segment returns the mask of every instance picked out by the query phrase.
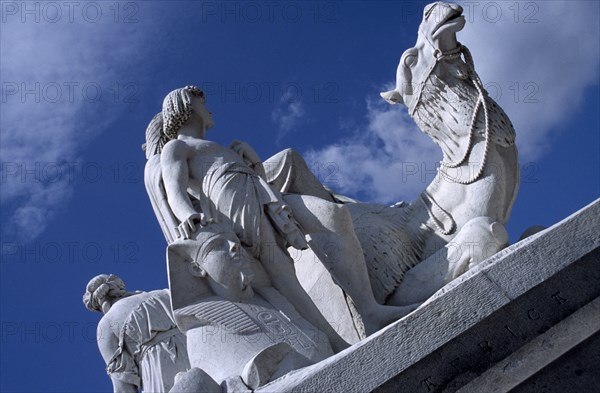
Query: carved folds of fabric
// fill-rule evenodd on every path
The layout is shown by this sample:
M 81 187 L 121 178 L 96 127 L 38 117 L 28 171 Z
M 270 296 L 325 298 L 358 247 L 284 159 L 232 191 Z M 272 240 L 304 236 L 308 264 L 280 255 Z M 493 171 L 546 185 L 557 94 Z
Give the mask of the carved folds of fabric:
M 119 342 L 118 347 L 107 366 L 107 373 L 121 381 L 141 387 L 146 391 L 168 391 L 176 373 L 188 369 L 189 365 L 184 337 L 179 331 L 171 315 L 169 294 L 168 290 L 150 291 L 151 296 L 135 307 L 124 321 L 119 331 Z M 164 361 L 170 362 L 169 366 L 165 367 Z M 171 371 L 172 376 L 167 371 Z

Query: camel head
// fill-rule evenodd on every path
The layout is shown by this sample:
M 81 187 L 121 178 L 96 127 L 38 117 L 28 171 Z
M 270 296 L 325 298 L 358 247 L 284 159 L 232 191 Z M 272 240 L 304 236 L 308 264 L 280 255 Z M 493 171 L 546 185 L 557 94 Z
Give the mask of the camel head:
M 420 25 L 417 41 L 415 46 L 405 51 L 402 55 L 397 69 L 396 84 L 396 89 L 380 94 L 384 99 L 392 104 L 405 103 L 410 109 L 415 106 L 418 99 L 415 95 L 416 87 L 424 84 L 436 64 L 438 55 L 459 49 L 456 37 L 456 33 L 465 27 L 465 19 L 462 15 L 463 9 L 460 5 L 441 2 L 436 2 L 425 6 L 422 21 Z

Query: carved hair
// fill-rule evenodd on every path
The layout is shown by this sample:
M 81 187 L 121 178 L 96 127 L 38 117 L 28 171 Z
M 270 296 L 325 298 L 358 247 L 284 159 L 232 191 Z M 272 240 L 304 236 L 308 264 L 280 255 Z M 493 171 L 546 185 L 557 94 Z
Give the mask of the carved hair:
M 163 119 L 162 112 L 155 115 L 149 124 L 146 130 L 146 143 L 142 145 L 142 148 L 145 152 L 147 160 L 154 155 L 161 153 L 164 146 L 170 139 L 163 132 Z
M 124 281 L 116 275 L 111 275 L 101 274 L 91 279 L 86 287 L 86 291 L 83 295 L 83 302 L 88 310 L 102 312 L 102 305 L 106 300 L 123 297 L 126 294 Z
M 168 139 L 176 139 L 178 131 L 182 126 L 190 117 L 192 113 L 191 100 L 192 96 L 197 96 L 202 98 L 204 103 L 204 94 L 202 90 L 195 86 L 186 86 L 186 87 L 174 90 L 167 95 L 164 100 L 162 110 L 164 126 L 163 127 L 163 132 Z

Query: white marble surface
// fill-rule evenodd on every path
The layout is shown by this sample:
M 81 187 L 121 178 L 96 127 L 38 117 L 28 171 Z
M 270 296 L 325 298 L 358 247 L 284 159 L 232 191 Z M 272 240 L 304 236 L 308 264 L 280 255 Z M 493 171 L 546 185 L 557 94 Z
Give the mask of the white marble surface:
M 446 285 L 415 312 L 348 349 L 321 362 L 266 385 L 256 392 L 285 391 L 316 391 L 322 386 L 330 387 L 332 392 L 354 392 L 371 391 L 441 348 L 531 290 L 563 271 L 600 246 L 600 236 L 597 229 L 600 225 L 600 199 L 548 229 L 509 247 L 489 258 L 459 278 Z M 555 298 L 549 297 L 545 300 L 557 305 Z M 536 310 L 528 311 L 537 319 Z

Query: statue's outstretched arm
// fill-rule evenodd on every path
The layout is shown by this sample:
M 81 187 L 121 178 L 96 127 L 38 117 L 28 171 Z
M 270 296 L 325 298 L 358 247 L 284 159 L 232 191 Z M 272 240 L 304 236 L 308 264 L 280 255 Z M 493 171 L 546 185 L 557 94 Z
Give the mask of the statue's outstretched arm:
M 202 215 L 195 210 L 187 193 L 189 178 L 189 171 L 187 159 L 189 148 L 184 142 L 177 140 L 173 140 L 166 144 L 161 154 L 161 160 L 162 176 L 169 205 L 174 215 L 178 218 L 181 223 L 178 228 L 181 236 L 185 239 L 189 239 L 194 232 L 196 223 L 202 221 Z

